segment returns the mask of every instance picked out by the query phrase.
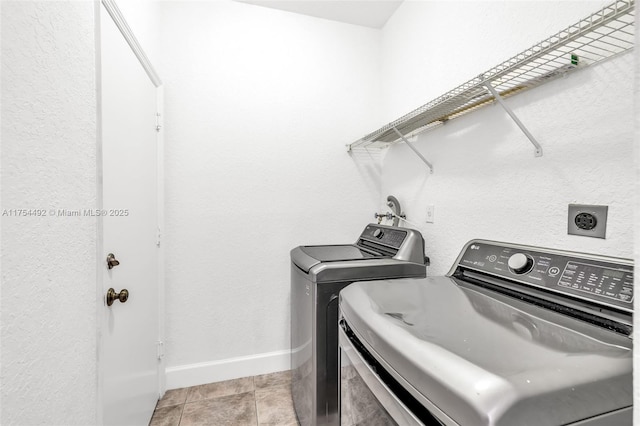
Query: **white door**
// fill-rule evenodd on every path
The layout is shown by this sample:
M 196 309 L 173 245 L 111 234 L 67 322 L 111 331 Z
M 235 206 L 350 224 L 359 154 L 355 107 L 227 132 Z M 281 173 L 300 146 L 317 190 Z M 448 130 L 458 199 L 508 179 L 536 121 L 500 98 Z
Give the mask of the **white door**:
M 102 391 L 102 416 L 104 425 L 148 425 L 159 395 L 158 355 L 159 321 L 158 246 L 157 157 L 157 133 L 156 128 L 157 90 L 111 17 L 101 5 L 101 80 L 103 199 L 103 295 L 112 287 L 117 294 L 128 289 L 128 299 L 123 303 L 117 298 L 111 306 L 102 306 L 101 350 L 99 363 Z M 107 258 L 110 252 L 119 264 L 109 270 Z

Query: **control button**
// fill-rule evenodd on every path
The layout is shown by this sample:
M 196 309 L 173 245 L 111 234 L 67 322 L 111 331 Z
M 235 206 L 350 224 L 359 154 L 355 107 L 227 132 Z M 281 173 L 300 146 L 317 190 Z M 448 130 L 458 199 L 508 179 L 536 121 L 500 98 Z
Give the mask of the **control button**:
M 530 256 L 520 253 L 516 253 L 511 256 L 508 261 L 508 265 L 511 271 L 516 274 L 524 274 L 530 271 L 533 267 L 533 260 Z
M 380 229 L 379 228 L 375 230 L 373 234 L 374 237 L 380 239 L 384 236 L 384 232 Z
M 558 266 L 554 266 L 550 268 L 549 269 L 549 275 L 553 277 L 554 277 L 560 273 L 560 268 L 556 267 Z
M 554 276 L 558 275 L 560 271 L 558 267 L 551 267 L 548 272 L 548 273 L 550 276 Z
M 489 260 L 491 262 L 495 262 L 497 260 L 497 256 L 495 255 L 491 255 L 486 259 Z

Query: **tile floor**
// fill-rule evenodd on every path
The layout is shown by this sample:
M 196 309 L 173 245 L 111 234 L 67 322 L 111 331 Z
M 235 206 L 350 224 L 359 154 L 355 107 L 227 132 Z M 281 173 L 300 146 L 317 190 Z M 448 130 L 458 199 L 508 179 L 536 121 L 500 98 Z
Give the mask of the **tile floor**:
M 167 391 L 165 395 L 158 403 L 149 426 L 216 426 L 220 425 L 239 426 L 298 426 L 290 391 L 291 379 L 290 371 L 244 378 Z

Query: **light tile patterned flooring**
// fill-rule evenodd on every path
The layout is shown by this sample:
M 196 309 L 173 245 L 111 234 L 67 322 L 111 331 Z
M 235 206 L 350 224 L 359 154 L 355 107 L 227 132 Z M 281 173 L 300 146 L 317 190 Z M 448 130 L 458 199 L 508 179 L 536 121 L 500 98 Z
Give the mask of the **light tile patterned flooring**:
M 244 378 L 167 391 L 164 396 L 158 403 L 149 426 L 216 426 L 220 425 L 239 426 L 298 426 L 290 391 L 291 381 L 290 371 Z

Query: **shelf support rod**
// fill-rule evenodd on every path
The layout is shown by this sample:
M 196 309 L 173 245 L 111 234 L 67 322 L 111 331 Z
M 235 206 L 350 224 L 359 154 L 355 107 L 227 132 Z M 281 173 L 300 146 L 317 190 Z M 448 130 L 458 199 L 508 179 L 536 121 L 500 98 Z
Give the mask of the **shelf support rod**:
M 501 95 L 491 86 L 490 82 L 486 82 L 484 85 L 486 88 L 493 96 L 512 119 L 535 147 L 535 156 L 540 157 L 543 155 L 543 151 L 542 147 L 515 114 L 511 108 L 507 105 Z
M 433 174 L 433 166 L 417 149 L 406 137 L 399 132 L 395 126 L 392 126 L 392 128 L 397 135 L 406 143 L 423 162 L 428 166 L 430 170 L 430 174 Z

